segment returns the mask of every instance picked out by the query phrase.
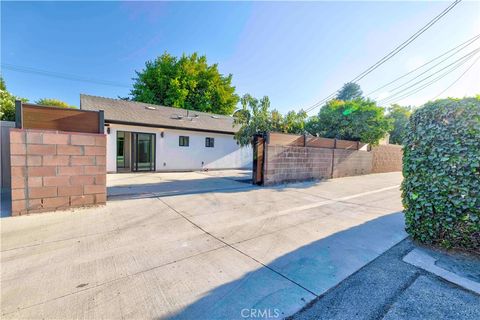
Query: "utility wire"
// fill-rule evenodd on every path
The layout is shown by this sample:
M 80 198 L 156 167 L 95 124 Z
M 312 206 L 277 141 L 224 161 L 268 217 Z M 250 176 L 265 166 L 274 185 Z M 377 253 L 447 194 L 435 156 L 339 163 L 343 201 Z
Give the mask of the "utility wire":
M 447 75 L 454 71 L 474 57 L 472 56 L 467 59 L 468 60 L 461 61 L 458 65 L 454 67 L 427 83 L 418 88 L 414 88 L 414 89 L 399 97 L 394 97 L 402 92 L 407 90 L 412 87 L 413 87 L 417 84 L 422 82 L 425 78 L 424 79 L 419 81 L 413 85 L 397 93 L 396 94 L 386 98 L 380 102 L 379 103 L 385 104 L 386 102 L 390 103 L 393 101 L 399 101 L 416 93 L 422 90 L 441 79 Z
M 473 56 L 480 51 L 480 47 L 476 49 L 461 57 L 453 62 L 438 70 L 419 81 L 414 83 L 412 86 L 410 86 L 403 90 L 398 91 L 397 93 L 393 93 L 389 96 L 382 99 L 378 102 L 381 102 L 390 98 L 388 97 L 392 97 L 402 92 L 423 81 L 448 68 L 451 66 L 456 64 L 463 60 L 468 60 Z M 438 64 L 431 68 L 430 68 L 413 78 L 392 89 L 391 91 L 394 91 L 410 83 L 426 73 L 433 68 L 438 65 Z
M 480 58 L 480 56 L 478 56 L 474 61 L 459 77 L 445 89 L 434 97 L 434 98 L 431 99 L 434 100 L 438 97 L 444 93 L 454 85 L 470 70 L 476 63 Z
M 366 70 L 350 82 L 355 82 L 360 80 L 368 74 L 390 59 L 400 51 L 407 46 L 432 26 L 458 4 L 462 1 L 460 0 L 456 0 L 448 7 L 418 31 L 403 43 L 393 50 L 378 62 Z
M 470 60 L 474 56 L 470 56 L 469 58 L 463 61 L 457 61 L 457 65 L 443 73 L 438 77 L 435 78 L 426 84 L 422 84 L 425 80 L 447 68 L 446 67 L 420 80 L 408 87 L 378 102 L 380 104 L 390 103 L 392 100 L 398 101 L 403 98 L 420 91 L 429 86 L 460 67 Z M 404 92 L 412 88 L 414 89 L 404 94 Z M 419 83 L 420 87 L 416 87 Z M 396 97 L 400 94 L 400 97 Z
M 112 81 L 90 78 L 71 74 L 55 72 L 39 69 L 23 66 L 2 63 L 1 66 L 5 69 L 13 71 L 34 74 L 55 78 L 57 78 L 75 81 L 91 83 L 110 86 L 129 88 L 132 88 L 129 85 Z
M 374 64 L 358 75 L 349 82 L 355 82 L 360 80 L 383 64 L 397 54 L 406 47 L 417 38 L 431 27 L 451 10 L 462 1 L 460 0 L 456 0 L 451 4 L 438 15 L 431 20 L 424 26 L 405 41 L 398 46 Z M 313 110 L 336 94 L 337 90 L 327 97 L 321 100 L 309 107 L 304 110 L 308 113 Z
M 428 87 L 432 84 L 436 82 L 450 73 L 456 69 L 452 69 L 454 70 L 450 70 L 436 78 L 427 83 L 422 86 L 411 91 L 397 98 L 392 100 L 389 102 L 390 104 L 394 101 L 400 101 L 413 95 L 420 91 Z
M 480 38 L 480 34 L 479 34 L 474 37 L 449 50 L 420 66 L 409 72 L 397 78 L 378 88 L 366 94 L 366 96 L 369 96 L 374 93 L 394 83 L 399 80 L 404 78 L 409 75 L 415 72 L 433 62 L 453 51 L 456 50 L 455 52 L 444 59 L 440 62 L 443 62 L 454 55 L 470 45 Z M 435 65 L 436 66 L 439 64 Z

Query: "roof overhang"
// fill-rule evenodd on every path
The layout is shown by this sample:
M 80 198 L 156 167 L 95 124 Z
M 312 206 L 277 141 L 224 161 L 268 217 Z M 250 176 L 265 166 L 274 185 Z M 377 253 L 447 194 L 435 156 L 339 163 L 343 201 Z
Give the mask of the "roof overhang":
M 188 131 L 203 132 L 213 133 L 224 134 L 233 135 L 236 133 L 234 132 L 216 130 L 212 130 L 196 128 L 179 127 L 175 126 L 159 125 L 153 124 L 139 123 L 127 121 L 115 120 L 105 119 L 105 124 L 117 124 L 126 125 L 137 126 L 155 128 L 173 129 L 178 130 Z

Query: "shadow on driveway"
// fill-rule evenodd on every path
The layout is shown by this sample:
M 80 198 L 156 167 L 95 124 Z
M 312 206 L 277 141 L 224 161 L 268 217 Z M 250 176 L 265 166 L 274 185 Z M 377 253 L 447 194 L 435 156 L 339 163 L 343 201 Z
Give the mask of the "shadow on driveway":
M 238 249 L 237 245 L 226 245 L 241 254 L 259 263 L 260 267 L 238 279 L 215 288 L 199 299 L 178 312 L 166 318 L 171 319 L 234 319 L 257 318 L 282 318 L 297 312 L 309 302 L 336 285 L 406 237 L 403 227 L 403 214 L 398 212 L 389 214 L 336 233 L 301 247 L 270 262 L 262 262 L 262 255 L 251 256 L 244 250 Z
M 217 176 L 209 172 L 195 172 L 196 174 L 204 176 L 198 179 L 162 179 L 161 181 L 152 183 L 136 183 L 107 186 L 107 191 L 108 201 L 112 201 L 173 196 L 177 195 L 200 194 L 212 192 L 221 193 L 241 192 L 259 188 L 264 189 L 281 190 L 285 188 L 308 188 L 321 182 L 322 181 L 309 181 L 298 183 L 294 183 L 271 186 L 258 186 L 251 183 L 251 177 L 248 175 Z

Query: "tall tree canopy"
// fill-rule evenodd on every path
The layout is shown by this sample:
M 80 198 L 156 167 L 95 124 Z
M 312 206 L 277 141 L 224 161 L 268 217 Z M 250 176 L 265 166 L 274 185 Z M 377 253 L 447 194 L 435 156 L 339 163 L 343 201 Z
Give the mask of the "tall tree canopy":
M 299 112 L 291 111 L 284 116 L 275 109 L 270 110 L 270 99 L 266 96 L 259 100 L 246 93 L 240 100 L 241 104 L 241 108 L 234 113 L 235 119 L 235 123 L 241 126 L 235 137 L 239 145 L 244 146 L 250 144 L 254 135 L 258 133 L 273 132 L 277 132 L 297 134 L 303 134 L 305 131 L 305 122 L 307 115 L 305 111 L 301 110 Z
M 372 144 L 376 144 L 392 129 L 391 120 L 385 117 L 383 108 L 376 105 L 374 101 L 360 99 L 346 101 L 340 100 L 332 100 L 322 107 L 317 117 L 312 117 L 306 126 L 307 130 L 313 135 L 317 135 L 322 137 L 343 139 L 363 142 Z
M 390 135 L 389 142 L 393 144 L 403 144 L 403 139 L 407 130 L 406 127 L 408 123 L 410 116 L 412 112 L 412 107 L 408 106 L 401 106 L 397 104 L 393 104 L 388 109 L 388 113 L 387 118 L 392 120 L 393 125 L 393 129 L 389 133 Z
M 355 83 L 350 82 L 343 85 L 343 86 L 338 93 L 336 97 L 337 100 L 342 100 L 346 101 L 353 100 L 361 98 L 363 93 L 359 85 Z
M 0 119 L 6 121 L 15 121 L 15 100 L 21 100 L 25 102 L 29 100 L 17 97 L 8 92 L 4 79 L 0 75 Z
M 77 108 L 74 106 L 70 105 L 67 103 L 63 101 L 57 99 L 51 98 L 42 98 L 40 99 L 35 101 L 36 104 L 46 106 L 52 106 L 64 108 Z
M 214 113 L 220 114 L 231 115 L 234 111 L 239 98 L 235 93 L 235 87 L 231 85 L 232 75 L 222 75 L 218 70 L 218 64 L 208 65 L 206 56 L 199 56 L 196 52 L 188 56 L 184 54 L 179 58 L 166 53 L 152 61 L 147 61 L 143 70 L 138 72 L 130 94 L 132 100 L 142 102 Z
M 271 124 L 270 102 L 268 97 L 266 96 L 259 100 L 247 94 L 241 98 L 242 108 L 234 113 L 242 116 L 235 118 L 235 123 L 241 126 L 239 130 L 235 134 L 235 139 L 239 145 L 244 146 L 251 144 L 253 136 L 258 133 L 267 132 L 271 130 Z

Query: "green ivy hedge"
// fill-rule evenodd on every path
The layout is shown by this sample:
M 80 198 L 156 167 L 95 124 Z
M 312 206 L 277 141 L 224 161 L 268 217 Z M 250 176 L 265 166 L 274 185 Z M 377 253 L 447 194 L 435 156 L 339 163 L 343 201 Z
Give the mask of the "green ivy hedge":
M 446 99 L 428 103 L 413 113 L 408 124 L 404 142 L 402 195 L 406 222 L 406 231 L 415 239 L 424 243 L 439 245 L 449 248 L 460 248 L 480 252 L 480 96 L 475 98 Z

